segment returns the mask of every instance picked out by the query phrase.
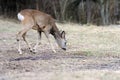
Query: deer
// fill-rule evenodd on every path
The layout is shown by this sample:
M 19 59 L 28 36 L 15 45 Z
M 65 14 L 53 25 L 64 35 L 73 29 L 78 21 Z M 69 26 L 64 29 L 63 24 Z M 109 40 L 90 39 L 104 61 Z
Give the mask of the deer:
M 53 52 L 56 53 L 56 51 L 52 43 L 51 44 L 50 35 L 49 37 L 50 33 L 54 38 L 58 45 L 61 49 L 66 50 L 66 42 L 65 33 L 66 35 L 65 31 L 60 31 L 56 25 L 55 23 L 55 19 L 50 15 L 46 13 L 42 12 L 38 10 L 32 9 L 23 9 L 25 10 L 21 10 L 17 15 L 18 20 L 19 20 L 23 27 L 23 29 L 17 33 L 17 37 L 16 38 L 18 45 L 18 53 L 21 54 L 22 54 L 21 46 L 20 42 L 21 44 L 21 40 L 25 41 L 25 42 L 27 45 L 30 51 L 31 52 L 36 53 L 37 51 L 38 45 L 42 42 L 40 41 L 41 39 L 41 34 L 44 33 L 46 37 L 47 38 Z M 26 33 L 30 30 L 32 30 L 30 29 L 36 30 L 38 34 L 37 40 L 35 46 L 34 46 L 32 50 L 32 48 L 28 41 L 26 39 Z

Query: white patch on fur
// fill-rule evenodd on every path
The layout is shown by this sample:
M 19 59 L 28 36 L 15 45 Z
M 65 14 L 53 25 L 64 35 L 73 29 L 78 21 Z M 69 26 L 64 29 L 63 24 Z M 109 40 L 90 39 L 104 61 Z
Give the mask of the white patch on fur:
M 24 16 L 21 14 L 19 12 L 17 16 L 20 21 L 23 21 L 24 20 Z

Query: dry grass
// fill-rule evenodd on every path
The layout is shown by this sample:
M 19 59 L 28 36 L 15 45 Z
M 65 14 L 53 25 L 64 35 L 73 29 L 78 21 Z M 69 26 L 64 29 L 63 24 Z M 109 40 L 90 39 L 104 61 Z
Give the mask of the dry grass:
M 120 76 L 120 71 L 106 71 L 108 70 L 101 71 L 95 70 L 89 71 L 85 70 L 87 71 L 83 71 L 69 72 L 70 73 L 66 72 L 45 72 L 39 73 L 38 71 L 36 75 L 36 73 L 27 72 L 23 74 L 24 73 L 20 73 L 16 75 L 13 75 L 8 73 L 7 75 L 11 75 L 9 78 L 9 80 L 13 80 L 11 79 L 18 80 L 119 80 L 120 78 L 119 74 Z
M 109 26 L 96 26 L 92 25 L 88 26 L 86 25 L 70 24 L 58 24 L 58 26 L 59 26 L 65 30 L 66 30 L 67 34 L 68 43 L 69 47 L 76 47 L 76 49 L 72 49 L 72 51 L 76 51 L 76 53 L 77 53 L 82 52 L 81 51 L 86 53 L 84 54 L 91 55 L 101 56 L 108 55 L 119 56 L 120 54 L 119 55 L 120 49 L 120 27 L 118 26 L 113 26 L 115 25 Z M 76 46 L 77 44 L 77 48 Z
M 108 56 L 115 56 L 119 57 L 120 55 L 120 30 L 119 26 L 114 26 L 114 25 L 107 27 L 109 26 L 97 26 L 91 25 L 91 26 L 75 24 L 73 23 L 69 23 L 63 24 L 57 23 L 58 27 L 61 29 L 66 31 L 66 36 L 68 43 L 67 51 L 64 53 L 69 54 L 77 54 L 91 56 L 103 56 L 101 57 Z M 4 76 L 0 74 L 0 80 L 120 80 L 120 71 L 116 71 L 100 70 L 84 70 L 69 72 L 64 71 L 62 72 L 24 72 L 17 72 L 13 70 L 14 71 L 10 70 L 12 71 L 8 71 Z M 7 20 L 0 20 L 0 42 L 0 46 L 4 44 L 6 44 L 0 48 L 0 49 L 5 48 L 6 45 L 8 49 L 10 45 L 10 50 L 11 48 L 11 46 L 16 47 L 16 46 L 12 45 L 16 42 L 15 40 L 15 36 L 17 32 L 21 29 L 21 25 L 17 22 L 15 23 L 11 21 Z M 37 34 L 36 32 L 31 30 L 27 35 L 27 36 L 30 41 L 30 42 L 34 43 L 37 41 L 35 41 Z M 45 37 L 43 36 L 42 42 L 46 44 L 47 41 Z M 54 39 L 52 37 L 53 41 L 54 43 Z M 36 36 L 32 36 L 35 35 L 36 35 Z M 22 46 L 25 47 L 27 46 Z M 56 45 L 55 43 L 54 45 Z
M 72 23 L 68 23 L 64 24 L 57 23 L 57 27 L 58 25 L 59 29 L 61 29 L 66 31 L 66 35 L 68 48 L 66 52 L 68 53 L 71 52 L 77 54 L 81 54 L 79 53 L 83 52 L 85 56 L 86 55 L 103 56 L 108 55 L 113 56 L 120 56 L 119 51 L 120 53 L 120 27 L 118 26 L 100 26 L 89 25 L 91 26 L 83 25 L 81 25 Z M 20 26 L 19 22 L 15 23 L 13 21 L 7 20 L 9 21 L 4 20 L 0 20 L 0 34 L 2 35 L 6 35 L 3 37 L 7 38 L 7 35 L 11 34 L 10 35 L 12 36 L 11 39 L 8 39 L 8 42 L 15 42 L 15 37 L 17 32 L 21 30 L 21 24 Z M 31 30 L 31 31 L 28 32 L 27 36 L 31 43 L 35 43 L 37 38 L 36 31 Z M 44 35 L 42 40 L 43 44 L 47 42 L 47 41 Z M 53 39 L 53 43 L 55 42 L 53 38 L 54 37 L 50 37 Z M 55 45 L 56 47 L 56 42 Z

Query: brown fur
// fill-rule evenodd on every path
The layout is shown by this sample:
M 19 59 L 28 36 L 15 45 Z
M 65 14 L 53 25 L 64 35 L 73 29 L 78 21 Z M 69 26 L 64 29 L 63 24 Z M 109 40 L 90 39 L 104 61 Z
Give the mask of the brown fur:
M 53 18 L 49 15 L 45 13 L 41 12 L 37 10 L 30 9 L 26 9 L 19 12 L 19 14 L 20 14 L 25 17 L 23 18 L 25 19 L 21 20 L 21 23 L 24 27 L 24 29 L 20 31 L 17 35 L 17 39 L 19 42 L 19 40 L 22 36 L 25 42 L 26 42 L 30 49 L 30 46 L 26 40 L 25 37 L 26 33 L 31 29 L 37 30 L 41 35 L 41 32 L 44 32 L 49 41 L 49 34 L 52 34 L 56 40 L 62 41 L 61 33 L 59 31 L 57 27 Z M 59 42 L 57 41 L 59 46 L 61 47 Z M 49 42 L 50 44 L 50 41 Z

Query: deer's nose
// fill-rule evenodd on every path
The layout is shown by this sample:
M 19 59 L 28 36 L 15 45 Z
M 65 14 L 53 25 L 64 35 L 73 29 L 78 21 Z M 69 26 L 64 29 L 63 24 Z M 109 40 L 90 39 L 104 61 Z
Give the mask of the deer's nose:
M 64 50 L 66 50 L 66 48 L 61 48 Z

